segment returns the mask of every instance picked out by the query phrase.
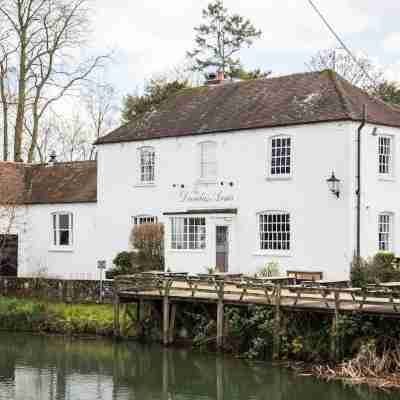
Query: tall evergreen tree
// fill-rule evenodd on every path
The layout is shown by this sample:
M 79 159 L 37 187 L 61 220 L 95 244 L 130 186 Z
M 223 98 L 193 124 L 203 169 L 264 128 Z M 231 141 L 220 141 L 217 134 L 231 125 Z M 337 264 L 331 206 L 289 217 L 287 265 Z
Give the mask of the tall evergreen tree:
M 249 20 L 237 14 L 229 14 L 228 10 L 224 7 L 222 0 L 216 0 L 209 4 L 207 8 L 203 10 L 203 15 L 204 23 L 194 28 L 197 34 L 195 40 L 196 45 L 192 52 L 187 52 L 188 57 L 194 61 L 193 70 L 198 71 L 206 71 L 209 66 L 230 76 L 232 72 L 240 67 L 240 60 L 236 54 L 245 46 L 251 46 L 254 40 L 261 36 L 261 31 L 256 29 Z
M 145 85 L 144 94 L 142 95 L 128 95 L 123 98 L 122 113 L 122 122 L 127 123 L 132 121 L 136 118 L 148 112 L 155 110 L 159 104 L 170 96 L 189 86 L 188 80 L 177 80 L 169 81 L 164 78 L 159 79 L 152 79 Z

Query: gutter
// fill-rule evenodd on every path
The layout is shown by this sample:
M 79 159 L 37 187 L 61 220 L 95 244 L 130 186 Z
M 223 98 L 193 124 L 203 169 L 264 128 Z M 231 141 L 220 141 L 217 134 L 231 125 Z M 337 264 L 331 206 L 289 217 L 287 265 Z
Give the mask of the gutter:
M 356 217 L 356 251 L 357 263 L 360 259 L 361 249 L 361 140 L 362 130 L 366 124 L 367 108 L 366 104 L 364 104 L 362 114 L 362 120 L 360 125 L 357 130 L 357 175 L 356 179 L 357 183 L 356 196 L 357 196 Z

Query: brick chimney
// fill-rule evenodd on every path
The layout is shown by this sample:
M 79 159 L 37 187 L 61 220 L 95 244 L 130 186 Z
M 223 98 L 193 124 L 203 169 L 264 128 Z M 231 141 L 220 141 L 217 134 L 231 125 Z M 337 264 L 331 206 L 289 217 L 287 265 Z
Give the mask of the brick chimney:
M 223 71 L 217 71 L 217 73 L 209 73 L 207 76 L 206 85 L 216 85 L 224 82 L 225 80 Z

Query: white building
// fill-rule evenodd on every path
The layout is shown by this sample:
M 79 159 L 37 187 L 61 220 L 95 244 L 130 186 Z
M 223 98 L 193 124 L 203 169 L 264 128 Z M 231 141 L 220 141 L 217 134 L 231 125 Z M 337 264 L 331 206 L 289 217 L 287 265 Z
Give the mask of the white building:
M 357 133 L 363 119 L 362 108 L 367 106 L 366 123 L 361 132 L 361 168 L 360 247 L 362 257 L 371 256 L 380 250 L 400 253 L 400 241 L 395 229 L 400 225 L 400 164 L 396 161 L 400 150 L 400 111 L 367 95 L 330 71 L 232 83 L 224 83 L 184 90 L 162 103 L 158 109 L 98 140 L 97 193 L 65 202 L 68 192 L 60 183 L 62 193 L 49 204 L 46 198 L 39 204 L 25 204 L 28 216 L 24 233 L 20 233 L 21 249 L 19 274 L 29 274 L 35 264 L 32 260 L 41 260 L 50 274 L 68 277 L 79 273 L 96 278 L 96 260 L 105 259 L 110 264 L 117 253 L 128 248 L 129 234 L 134 223 L 158 221 L 165 224 L 165 247 L 166 267 L 174 271 L 204 272 L 209 266 L 232 272 L 253 273 L 271 261 L 279 263 L 281 275 L 291 270 L 323 271 L 325 278 L 348 278 L 350 265 L 357 245 Z M 333 172 L 340 181 L 338 192 L 332 193 L 326 183 Z M 34 167 L 49 174 L 61 165 Z M 64 164 L 64 172 L 75 167 L 71 164 Z M 58 187 L 56 178 L 49 186 Z M 79 190 L 85 186 L 78 181 Z

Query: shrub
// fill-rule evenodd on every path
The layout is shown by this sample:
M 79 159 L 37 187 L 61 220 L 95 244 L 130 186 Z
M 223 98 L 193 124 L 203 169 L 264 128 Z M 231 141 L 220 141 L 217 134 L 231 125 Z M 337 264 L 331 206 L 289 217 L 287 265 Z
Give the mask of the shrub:
M 395 254 L 388 252 L 379 252 L 371 259 L 367 260 L 354 258 L 351 265 L 351 281 L 353 286 L 358 287 L 363 287 L 370 283 L 376 283 L 392 281 L 400 281 L 400 270 L 394 265 L 395 259 Z
M 135 226 L 132 230 L 130 241 L 131 246 L 136 250 L 133 261 L 136 267 L 135 269 L 140 271 L 153 270 L 162 270 L 164 266 L 163 244 L 164 238 L 164 228 L 162 224 L 143 224 Z

